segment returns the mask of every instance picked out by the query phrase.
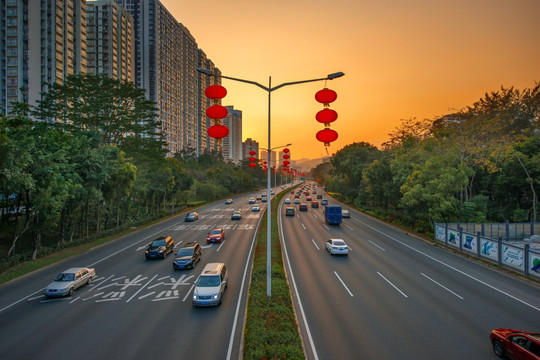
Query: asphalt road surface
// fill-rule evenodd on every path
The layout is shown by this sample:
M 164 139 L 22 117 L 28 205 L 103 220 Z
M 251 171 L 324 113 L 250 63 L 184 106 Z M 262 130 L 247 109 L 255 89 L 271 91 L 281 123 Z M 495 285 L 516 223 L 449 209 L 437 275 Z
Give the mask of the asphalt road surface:
M 285 264 L 306 353 L 310 359 L 495 359 L 488 334 L 493 328 L 507 327 L 540 332 L 540 288 L 536 285 L 493 269 L 485 265 L 408 236 L 405 232 L 350 209 L 351 217 L 338 226 L 329 226 L 324 223 L 323 207 L 311 208 L 304 194 L 300 201 L 308 203 L 308 212 L 299 212 L 297 204 L 295 216 L 284 216 L 284 204 L 280 206 L 280 217 Z M 343 238 L 350 247 L 349 256 L 332 256 L 325 249 L 325 241 L 331 238 Z M 333 204 L 338 204 L 317 188 L 317 192 Z

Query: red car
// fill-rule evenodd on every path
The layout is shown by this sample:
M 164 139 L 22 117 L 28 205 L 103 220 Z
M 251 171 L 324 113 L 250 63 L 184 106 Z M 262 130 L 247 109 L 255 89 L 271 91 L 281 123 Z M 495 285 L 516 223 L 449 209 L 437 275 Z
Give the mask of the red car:
M 207 241 L 208 243 L 213 242 L 222 242 L 220 241 L 224 240 L 225 232 L 224 234 L 224 229 L 220 228 L 215 228 L 211 230 L 210 231 L 207 236 Z
M 503 358 L 507 357 L 516 360 L 540 360 L 540 333 L 535 333 L 505 328 L 491 330 L 490 338 L 495 354 L 500 357 Z

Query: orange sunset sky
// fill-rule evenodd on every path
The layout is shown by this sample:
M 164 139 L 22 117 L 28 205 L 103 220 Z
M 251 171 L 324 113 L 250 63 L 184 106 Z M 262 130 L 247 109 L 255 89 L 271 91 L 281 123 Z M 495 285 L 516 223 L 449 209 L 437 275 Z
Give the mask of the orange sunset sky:
M 287 82 L 325 77 L 330 73 L 342 71 L 346 76 L 327 82 L 327 87 L 336 91 L 339 97 L 330 107 L 338 112 L 338 118 L 331 126 L 340 136 L 328 149 L 330 155 L 350 143 L 364 141 L 379 147 L 405 118 L 433 119 L 472 104 L 487 92 L 513 86 L 519 89 L 532 88 L 540 78 L 540 0 L 311 0 L 225 0 L 160 0 L 164 5 L 194 36 L 199 46 L 220 69 L 223 75 L 255 81 L 267 86 L 270 77 L 274 86 Z M 290 143 L 292 159 L 326 157 L 325 145 L 316 140 L 315 134 L 324 127 L 315 120 L 315 114 L 324 107 L 314 100 L 314 94 L 325 86 L 324 81 L 285 87 L 272 92 L 271 148 Z M 232 105 L 243 112 L 243 140 L 249 137 L 258 141 L 263 148 L 267 147 L 268 93 L 255 86 L 223 79 L 228 94 L 223 100 L 223 105 Z

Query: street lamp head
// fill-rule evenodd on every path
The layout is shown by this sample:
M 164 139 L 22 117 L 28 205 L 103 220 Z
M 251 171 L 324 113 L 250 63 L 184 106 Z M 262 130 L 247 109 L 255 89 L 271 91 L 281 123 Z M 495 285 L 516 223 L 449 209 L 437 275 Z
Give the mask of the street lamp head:
M 329 74 L 327 77 L 328 79 L 333 80 L 333 79 L 341 77 L 345 75 L 343 72 L 337 72 L 335 73 Z
M 214 74 L 213 73 L 211 70 L 205 68 L 199 67 L 198 66 L 197 71 L 210 76 Z

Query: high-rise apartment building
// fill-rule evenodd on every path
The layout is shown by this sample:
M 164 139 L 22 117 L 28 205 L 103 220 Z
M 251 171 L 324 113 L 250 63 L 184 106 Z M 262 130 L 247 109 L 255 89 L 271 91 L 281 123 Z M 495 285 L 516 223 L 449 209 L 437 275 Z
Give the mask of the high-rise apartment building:
M 13 101 L 18 101 L 34 105 L 36 101 L 41 99 L 41 93 L 47 90 L 47 83 L 62 83 L 68 75 L 86 72 L 86 0 L 33 0 L 29 1 L 15 0 L 2 0 L 0 7 L 0 100 L 2 114 L 11 115 Z
M 193 149 L 198 155 L 203 151 L 199 146 L 204 145 L 200 135 L 200 110 L 201 106 L 198 101 L 200 97 L 200 76 L 197 70 L 200 59 L 199 49 L 195 40 L 187 28 L 177 21 L 169 11 L 157 0 L 115 0 L 133 15 L 135 34 L 135 83 L 137 87 L 146 89 L 148 98 L 156 102 L 159 111 L 158 115 L 161 121 L 161 130 L 168 147 L 169 155 L 179 152 L 183 149 Z
M 255 153 L 254 157 L 258 160 L 259 148 L 259 144 L 257 141 L 250 138 L 247 138 L 242 144 L 242 159 L 247 159 L 251 158 L 250 151 L 254 151 Z
M 241 163 L 242 157 L 242 112 L 239 110 L 235 110 L 233 106 L 226 106 L 228 112 L 228 116 L 222 120 L 222 124 L 228 127 L 229 131 L 229 135 L 222 139 L 222 153 L 225 160 L 229 160 L 237 164 Z
M 132 15 L 113 0 L 100 0 L 96 1 L 87 1 L 87 70 L 89 74 L 104 75 L 122 81 L 134 81 L 134 42 L 133 19 Z

